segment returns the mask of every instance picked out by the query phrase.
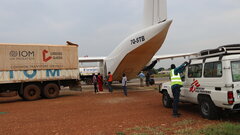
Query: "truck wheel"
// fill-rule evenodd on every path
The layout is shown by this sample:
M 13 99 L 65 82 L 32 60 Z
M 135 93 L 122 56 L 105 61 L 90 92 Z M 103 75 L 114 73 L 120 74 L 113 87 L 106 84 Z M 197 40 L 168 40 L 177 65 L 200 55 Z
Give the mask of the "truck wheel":
M 23 90 L 23 95 L 19 95 L 25 100 L 32 101 L 32 100 L 36 100 L 40 98 L 41 91 L 39 87 L 40 86 L 38 86 L 34 84 L 30 84 L 30 85 L 25 86 Z
M 162 102 L 164 107 L 169 108 L 173 107 L 172 106 L 173 100 L 172 100 L 167 92 L 163 92 Z
M 93 84 L 92 78 L 91 80 L 90 78 L 85 80 L 87 85 L 89 85 Z
M 216 119 L 220 118 L 219 117 L 218 111 L 219 109 L 217 108 L 209 97 L 204 97 L 200 102 L 200 110 L 203 117 L 211 120 Z
M 59 87 L 57 84 L 53 83 L 48 83 L 48 84 L 44 86 L 42 94 L 43 94 L 43 97 L 48 98 L 54 98 L 58 97 L 60 88 Z

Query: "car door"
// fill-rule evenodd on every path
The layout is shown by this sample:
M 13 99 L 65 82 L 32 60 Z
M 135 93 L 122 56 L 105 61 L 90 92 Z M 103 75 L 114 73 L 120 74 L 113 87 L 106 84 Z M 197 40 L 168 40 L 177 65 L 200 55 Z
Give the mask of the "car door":
M 180 100 L 184 101 L 191 102 L 195 103 L 197 98 L 197 94 L 199 94 L 195 91 L 200 87 L 200 83 L 202 76 L 202 70 L 203 64 L 201 63 L 197 63 L 199 64 L 192 64 L 188 66 L 186 72 L 185 77 L 185 81 L 183 83 L 183 87 L 181 88 L 180 99 Z

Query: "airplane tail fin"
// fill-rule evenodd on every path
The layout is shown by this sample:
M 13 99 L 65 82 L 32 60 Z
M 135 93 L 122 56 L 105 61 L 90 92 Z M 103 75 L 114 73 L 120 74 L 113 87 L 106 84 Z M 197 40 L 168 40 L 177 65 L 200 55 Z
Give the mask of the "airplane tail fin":
M 167 4 L 166 0 L 145 0 L 144 3 L 144 26 L 147 27 L 152 25 L 157 24 L 166 20 L 167 18 Z

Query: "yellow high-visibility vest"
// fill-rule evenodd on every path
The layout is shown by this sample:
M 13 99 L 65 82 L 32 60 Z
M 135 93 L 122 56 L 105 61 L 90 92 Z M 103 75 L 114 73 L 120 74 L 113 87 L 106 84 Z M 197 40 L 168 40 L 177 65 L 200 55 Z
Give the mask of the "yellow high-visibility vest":
M 171 86 L 178 84 L 178 85 L 182 85 L 183 84 L 179 73 L 176 75 L 174 73 L 174 69 L 172 69 L 170 73 L 171 79 Z

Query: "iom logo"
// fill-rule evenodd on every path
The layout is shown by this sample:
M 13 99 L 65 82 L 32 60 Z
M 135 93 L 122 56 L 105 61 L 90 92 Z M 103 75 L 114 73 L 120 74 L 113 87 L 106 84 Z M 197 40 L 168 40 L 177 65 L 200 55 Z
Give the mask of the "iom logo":
M 34 51 L 26 51 L 28 50 L 20 51 L 13 51 L 13 50 L 9 52 L 9 56 L 12 57 L 25 57 L 23 58 L 30 57 L 34 57 Z
M 16 60 L 20 61 L 29 60 L 34 60 L 35 54 L 34 55 L 35 52 L 34 51 L 24 50 L 19 51 L 11 50 L 9 53 L 9 60 Z
M 47 57 L 48 51 L 47 50 L 43 50 L 42 53 L 43 57 L 43 61 L 46 62 L 50 60 L 51 59 L 53 58 L 50 56 Z

